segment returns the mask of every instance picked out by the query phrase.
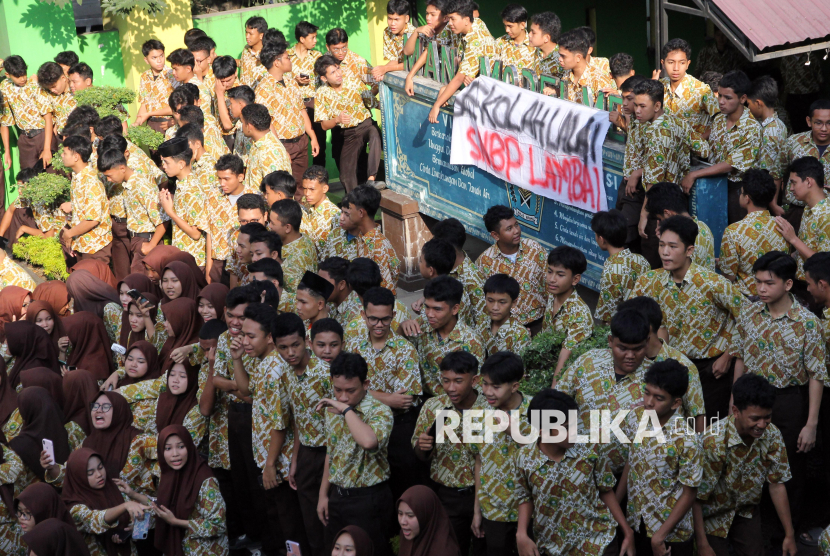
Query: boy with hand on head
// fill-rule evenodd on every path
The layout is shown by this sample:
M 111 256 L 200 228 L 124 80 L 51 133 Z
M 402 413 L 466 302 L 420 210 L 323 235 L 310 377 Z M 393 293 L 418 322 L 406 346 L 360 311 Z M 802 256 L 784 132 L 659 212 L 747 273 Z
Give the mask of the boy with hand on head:
M 738 70 L 727 73 L 721 80 L 719 86 L 718 104 L 721 113 L 715 117 L 708 140 L 711 150 L 710 160 L 712 166 L 690 172 L 683 180 L 682 185 L 686 193 L 690 192 L 696 179 L 721 174 L 728 173 L 729 191 L 728 218 L 730 224 L 736 222 L 745 216 L 746 212 L 739 206 L 740 183 L 746 171 L 754 167 L 762 137 L 761 126 L 744 105 L 752 84 L 747 75 Z
M 777 389 L 771 422 L 780 430 L 787 451 L 793 478 L 786 484 L 795 528 L 799 528 L 806 476 L 806 454 L 814 447 L 824 384 L 828 382 L 825 345 L 819 321 L 790 294 L 797 268 L 796 262 L 784 252 L 772 251 L 758 258 L 752 267 L 760 301 L 747 305 L 737 321 L 737 333 L 733 334 L 732 351 L 736 358 L 735 376 L 740 377 L 744 372 L 761 376 Z
M 552 12 L 543 12 L 532 15 L 528 37 L 529 43 L 535 49 L 532 69 L 538 74 L 564 78 L 567 74 L 560 61 L 558 44 L 561 34 L 561 22 L 558 16 Z
M 634 440 L 628 449 L 628 459 L 616 491 L 618 501 L 628 495 L 627 511 L 628 523 L 634 531 L 636 550 L 642 554 L 667 554 L 689 556 L 693 554 L 693 521 L 692 510 L 702 478 L 701 446 L 698 436 L 688 434 L 680 408 L 689 383 L 687 369 L 675 360 L 669 359 L 654 364 L 645 374 L 643 381 L 643 405 L 634 409 L 627 417 L 627 436 Z M 649 426 L 654 430 L 656 417 L 665 442 L 653 436 L 645 436 L 638 442 L 635 436 L 646 410 L 654 413 Z
M 93 86 L 93 79 L 94 75 L 89 65 L 85 63 L 79 63 L 72 66 L 67 74 L 70 90 L 73 95 L 78 92 L 89 88 Z
M 609 255 L 604 264 L 599 291 L 600 293 L 595 312 L 596 319 L 605 323 L 609 322 L 621 303 L 628 297 L 638 278 L 650 270 L 650 265 L 641 255 L 632 253 L 626 247 L 628 226 L 625 218 L 621 212 L 617 210 L 596 213 L 592 218 L 591 227 L 597 244 L 601 250 L 607 251 Z
M 360 354 L 342 353 L 332 362 L 330 372 L 334 398 L 324 398 L 317 404 L 316 411 L 326 409 L 326 435 L 327 451 L 322 481 L 320 485 L 317 513 L 325 528 L 325 546 L 332 546 L 337 533 L 348 525 L 357 525 L 369 534 L 378 556 L 391 556 L 392 552 L 388 542 L 390 530 L 389 520 L 394 510 L 393 501 L 389 486 L 388 444 L 393 426 L 392 410 L 369 394 L 368 366 Z
M 172 112 L 167 102 L 170 95 L 178 83 L 175 78 L 171 68 L 165 66 L 165 46 L 155 38 L 142 43 L 142 53 L 149 69 L 142 73 L 139 81 L 138 94 L 139 109 L 133 125 L 141 125 L 146 122 L 148 126 L 158 132 L 163 133 L 170 124 L 170 119 Z
M 404 322 L 401 326 L 404 334 L 417 348 L 427 394 L 436 395 L 441 394 L 441 382 L 439 367 L 442 359 L 450 352 L 461 350 L 472 353 L 479 361 L 484 361 L 484 352 L 481 341 L 476 332 L 459 320 L 459 309 L 464 287 L 456 280 L 447 276 L 440 276 L 431 280 L 424 289 L 424 308 L 427 324 L 423 327 L 418 319 Z
M 302 189 L 301 195 L 302 203 L 307 210 L 304 216 L 300 231 L 318 244 L 318 251 L 322 252 L 330 231 L 339 224 L 340 208 L 328 199 L 327 194 L 329 187 L 329 176 L 325 167 L 313 165 L 302 174 L 297 190 Z
M 550 251 L 547 261 L 546 283 L 548 294 L 548 303 L 544 318 L 543 331 L 559 332 L 563 329 L 566 333 L 554 374 L 555 377 L 559 375 L 568 359 L 572 350 L 581 342 L 591 337 L 593 330 L 593 318 L 587 305 L 577 293 L 576 288 L 587 267 L 587 261 L 583 253 L 577 249 L 567 246 L 559 246 Z
M 211 64 L 212 77 L 211 94 L 211 106 L 210 113 L 221 125 L 224 138 L 229 148 L 233 149 L 234 136 L 233 131 L 234 127 L 227 103 L 227 93 L 232 89 L 241 85 L 237 76 L 237 65 L 234 57 L 225 55 L 215 58 Z M 224 105 L 224 110 L 219 109 Z
M 761 142 L 754 168 L 766 170 L 772 175 L 776 188 L 776 194 L 770 206 L 770 210 L 774 216 L 784 216 L 784 210 L 778 204 L 778 194 L 781 190 L 783 177 L 788 163 L 787 140 L 788 135 L 786 126 L 778 117 L 776 110 L 778 99 L 778 87 L 775 79 L 769 76 L 763 76 L 754 80 L 747 96 L 747 105 L 753 117 L 761 124 Z
M 350 346 L 368 336 L 369 330 L 361 313 L 363 306 L 363 297 L 369 289 L 382 286 L 382 281 L 380 269 L 376 263 L 370 259 L 363 257 L 358 257 L 349 263 L 346 275 L 346 281 L 351 290 L 349 308 L 341 312 L 341 321 L 348 323 L 344 326 L 346 343 Z M 394 309 L 394 315 L 391 325 L 392 332 L 403 336 L 402 324 L 409 320 L 410 312 L 406 305 L 396 298 Z
M 433 237 L 423 245 L 419 259 L 419 267 L 421 275 L 425 280 L 430 280 L 438 276 L 449 275 L 455 262 L 456 252 L 452 244 L 442 239 Z M 485 313 L 485 306 L 483 296 L 477 296 L 475 303 L 465 289 L 462 296 L 460 316 L 466 325 L 472 328 L 476 328 L 476 323 L 482 321 Z M 423 297 L 412 304 L 413 310 L 419 313 L 423 302 Z
M 424 473 L 421 465 L 413 452 L 410 442 L 415 430 L 421 396 L 423 392 L 417 352 L 409 342 L 392 332 L 391 325 L 395 315 L 395 297 L 388 289 L 375 287 L 364 293 L 361 314 L 368 332 L 352 341 L 349 347 L 366 360 L 368 367 L 369 391 L 372 396 L 392 409 L 394 422 L 389 442 L 390 486 L 393 496 L 397 499 L 410 487 L 419 483 Z
M 634 135 L 638 122 L 635 115 L 635 102 L 634 87 L 642 81 L 647 79 L 642 76 L 633 75 L 623 81 L 618 86 L 618 91 L 622 99 L 622 104 L 617 107 L 617 109 L 609 112 L 609 118 L 612 124 L 616 126 L 620 132 L 626 134 L 626 142 L 630 140 L 634 140 Z M 617 205 L 619 209 L 620 202 L 618 199 Z
M 570 395 L 551 389 L 543 389 L 532 398 L 527 411 L 527 418 L 530 422 L 534 412 L 556 411 L 565 416 L 566 421 L 558 423 L 561 428 L 554 437 L 548 430 L 541 432 L 537 441 L 519 448 L 516 458 L 516 481 L 515 496 L 519 504 L 516 537 L 519 554 L 526 556 L 536 554 L 591 554 L 618 553 L 615 538 L 617 526 L 622 529 L 624 536 L 619 553 L 628 556 L 634 553 L 634 533 L 628 525 L 613 490 L 616 479 L 603 445 L 578 443 L 568 435 L 568 422 L 580 407 Z M 534 540 L 527 534 L 532 521 Z
M 248 154 L 247 167 L 245 179 L 246 189 L 253 191 L 259 188 L 263 178 L 268 174 L 275 171 L 292 171 L 291 160 L 285 148 L 279 140 L 271 131 L 271 125 L 272 119 L 266 107 L 260 104 L 249 104 L 240 111 L 240 119 L 244 135 L 250 139 L 252 144 Z
M 70 136 L 63 141 L 62 163 L 73 172 L 70 190 L 70 202 L 65 203 L 60 207 L 63 212 L 71 215 L 69 228 L 62 228 L 60 232 L 60 240 L 68 263 L 75 256 L 77 260 L 96 259 L 108 266 L 111 256 L 112 230 L 109 205 L 103 183 L 98 178 L 97 169 L 88 163 L 93 149 L 90 140 L 81 136 Z
M 293 199 L 300 202 L 302 198 L 297 199 L 297 184 L 290 172 L 282 171 L 276 171 L 268 174 L 262 179 L 259 189 L 269 207 L 279 200 L 286 199 Z
M 240 82 L 253 88 L 255 84 L 265 71 L 259 59 L 263 44 L 262 40 L 269 26 L 263 17 L 256 16 L 248 18 L 245 24 L 245 37 L 246 43 L 239 61 L 239 65 L 241 69 L 240 76 Z
M 309 336 L 310 338 L 309 344 L 311 349 L 315 356 L 329 365 L 340 354 L 343 349 L 343 329 L 337 321 L 331 318 L 318 319 L 311 327 Z
M 697 225 L 698 233 L 695 242 L 695 248 L 692 259 L 694 263 L 715 273 L 715 260 L 714 237 L 710 229 L 706 223 L 692 216 L 689 212 L 689 198 L 676 183 L 668 182 L 660 182 L 651 187 L 648 192 L 644 208 L 649 218 L 658 224 L 665 219 L 674 216 L 680 216 L 690 219 Z M 656 228 L 653 236 L 657 238 Z
M 353 191 L 358 185 L 358 160 L 368 144 L 368 158 L 366 170 L 368 178 L 367 183 L 374 185 L 379 166 L 382 146 L 379 132 L 370 112 L 364 104 L 362 93 L 368 91 L 368 87 L 359 78 L 346 71 L 338 62 L 337 57 L 327 54 L 316 60 L 314 68 L 323 85 L 317 88 L 315 100 L 315 121 L 319 121 L 323 130 L 332 130 L 332 156 L 341 174 L 341 179 L 347 192 Z
M 494 205 L 488 209 L 483 218 L 485 226 L 495 243 L 483 252 L 476 261 L 476 265 L 483 275 L 487 277 L 497 274 L 506 274 L 517 280 L 521 287 L 521 293 L 511 313 L 534 335 L 541 330 L 547 302 L 547 291 L 545 283 L 546 261 L 546 253 L 539 243 L 532 239 L 522 238 L 521 228 L 516 219 L 512 209 L 503 205 Z
M 505 28 L 506 34 L 495 40 L 495 58 L 501 61 L 503 67 L 510 65 L 520 70 L 525 68 L 532 69 L 535 62 L 535 48 L 530 42 L 527 30 L 528 18 L 528 11 L 522 6 L 514 4 L 509 4 L 501 11 L 501 19 Z
M 115 149 L 102 151 L 97 162 L 97 169 L 111 182 L 120 186 L 123 192 L 119 198 L 126 213 L 126 227 L 129 237 L 129 273 L 144 273 L 143 258 L 161 242 L 166 231 L 165 221 L 161 214 L 157 186 L 147 175 L 136 172 L 129 167 L 122 151 Z
M 276 337 L 280 330 L 278 317 L 274 309 L 262 303 L 255 303 L 246 307 L 242 327 L 241 342 L 234 341 L 231 347 L 233 362 L 234 378 L 241 395 L 253 397 L 253 422 L 252 437 L 254 456 L 262 475 L 262 487 L 265 491 L 267 514 L 269 523 L 278 523 L 285 537 L 298 543 L 308 551 L 308 545 L 300 516 L 297 493 L 284 478 L 289 476 L 291 458 L 294 451 L 294 430 L 291 417 L 286 362 L 276 347 Z M 278 550 L 276 536 L 271 528 L 266 528 L 262 549 L 267 552 Z M 249 357 L 252 364 L 248 366 L 243 365 L 243 353 Z
M 242 132 L 241 111 L 246 106 L 255 103 L 255 93 L 249 86 L 237 85 L 225 91 L 220 91 L 220 86 L 223 82 L 220 78 L 217 82 L 216 92 L 217 106 L 215 117 L 221 125 L 223 133 L 229 133 L 233 135 L 233 153 L 241 158 L 246 163 L 252 144 L 251 139 Z
M 473 4 L 468 0 L 452 0 L 447 8 L 448 26 L 455 36 L 455 40 L 459 46 L 459 52 L 463 54 L 456 74 L 450 82 L 442 88 L 428 115 L 428 121 L 433 124 L 437 123 L 440 110 L 463 85 L 471 83 L 479 74 L 481 56 L 491 58 L 491 64 L 496 55 L 495 41 L 485 26 L 474 25 L 475 18 Z
M 9 127 L 16 126 L 18 130 L 19 169 L 25 169 L 34 166 L 38 160 L 42 160 L 45 168 L 51 161 L 55 127 L 48 94 L 36 81 L 27 79 L 27 65 L 21 56 L 13 55 L 5 59 L 3 65 L 7 78 L 0 83 L 0 134 L 3 146 L 3 162 L 6 169 L 11 169 L 12 165 L 9 138 Z M 0 187 L 0 194 L 5 200 L 5 189 Z
M 420 411 L 411 443 L 417 458 L 430 464 L 430 479 L 438 484 L 437 494 L 449 517 L 462 554 L 469 554 L 471 542 L 476 542 L 476 548 L 480 548 L 480 541 L 473 541 L 471 528 L 476 503 L 474 465 L 475 459 L 469 445 L 465 443 L 458 427 L 454 429 L 447 424 L 450 417 L 444 414 L 444 442 L 436 443 L 438 414 L 445 411 L 456 412 L 460 418 L 464 411 L 490 409 L 486 399 L 476 388 L 479 383 L 479 362 L 474 355 L 466 351 L 456 350 L 447 354 L 440 363 L 440 379 L 443 389 L 435 396 L 427 399 Z
M 706 413 L 710 418 L 720 419 L 728 414 L 730 385 L 732 381 L 733 357 L 728 350 L 735 324 L 746 302 L 739 290 L 725 278 L 692 262 L 698 227 L 691 219 L 681 216 L 673 216 L 660 221 L 660 254 L 664 268 L 649 272 L 638 279 L 631 293 L 632 297 L 647 296 L 657 300 L 665 317 L 659 336 L 690 359 L 699 371 L 705 401 Z
M 307 329 L 310 329 L 313 324 L 321 319 L 328 318 L 328 313 L 326 302 L 333 291 L 334 287 L 329 281 L 312 272 L 306 271 L 298 285 L 295 296 L 295 301 L 296 313 L 304 322 Z
M 410 3 L 406 0 L 389 0 L 387 4 L 387 26 L 384 30 L 383 41 L 383 57 L 388 63 L 371 69 L 371 73 L 374 81 L 380 81 L 387 72 L 404 70 L 403 57 L 404 38 L 415 34 L 416 29 L 410 22 Z
M 300 232 L 302 217 L 302 210 L 299 203 L 291 199 L 285 199 L 272 204 L 269 216 L 269 228 L 280 236 L 283 245 L 282 250 L 283 266 L 285 270 L 285 287 L 288 292 L 294 293 L 305 272 L 317 272 L 317 259 L 316 246 L 312 240 Z
M 747 216 L 740 221 L 732 224 L 727 227 L 722 238 L 719 267 L 726 278 L 735 283 L 745 296 L 757 295 L 753 266 L 757 259 L 767 253 L 774 251 L 788 251 L 788 243 L 777 229 L 775 219 L 770 213 L 777 193 L 776 185 L 770 173 L 765 170 L 751 169 L 745 175 L 741 185 L 740 205 L 747 211 Z
M 481 338 L 486 356 L 491 356 L 500 351 L 508 351 L 520 354 L 530 343 L 530 332 L 511 314 L 512 309 L 520 295 L 520 286 L 515 279 L 505 274 L 496 274 L 487 279 L 484 285 L 483 291 L 486 307 L 486 315 L 490 318 L 482 318 L 478 331 Z
M 235 231 L 237 215 L 236 203 L 245 192 L 244 176 L 245 172 L 244 164 L 239 156 L 227 154 L 219 158 L 213 166 L 218 187 L 209 188 L 207 199 L 211 216 L 209 225 L 210 229 L 213 262 L 211 268 L 210 282 L 230 284 L 230 271 L 225 268 L 231 257 L 231 245 L 232 237 Z
M 667 77 L 659 78 L 665 89 L 665 99 L 664 108 L 668 113 L 685 120 L 702 138 L 708 138 L 713 118 L 720 110 L 716 96 L 708 85 L 696 79 L 687 72 L 691 62 L 691 47 L 684 39 L 671 39 L 661 48 L 661 64 Z
M 778 230 L 787 242 L 793 246 L 798 264 L 798 278 L 801 282 L 804 278 L 803 263 L 817 252 L 830 251 L 830 202 L 828 202 L 824 188 L 824 170 L 820 162 L 812 157 L 806 156 L 793 161 L 789 168 L 789 186 L 797 199 L 805 203 L 805 207 L 800 227 L 797 233 L 788 220 L 782 217 L 775 217 Z M 797 284 L 797 293 L 803 293 L 803 285 Z
M 730 414 L 719 426 L 709 428 L 702 436 L 702 458 L 703 476 L 693 509 L 697 552 L 702 556 L 728 556 L 730 543 L 736 556 L 749 556 L 763 553 L 765 544 L 759 505 L 765 482 L 777 513 L 786 533 L 782 545 L 782 553 L 787 556 L 795 556 L 797 549 L 790 514 L 790 506 L 784 484 L 792 478 L 788 462 L 788 454 L 780 431 L 771 421 L 776 394 L 775 387 L 762 377 L 750 374 L 738 378 L 732 387 L 733 403 Z
M 308 149 L 310 140 L 312 156 L 316 156 L 319 150 L 319 146 L 298 87 L 289 81 L 287 84 L 284 79 L 284 74 L 291 74 L 292 66 L 286 43 L 268 44 L 260 53 L 260 59 L 267 73 L 256 87 L 256 102 L 267 107 L 271 118 L 271 129 L 284 146 L 291 160 L 292 174 L 299 185 L 303 175 L 308 166 Z
M 65 127 L 68 115 L 77 105 L 69 87 L 69 79 L 62 69 L 57 63 L 51 62 L 46 62 L 37 71 L 38 83 L 47 93 L 50 105 L 50 110 L 53 116 L 53 131 L 61 130 Z
M 480 387 L 490 409 L 506 413 L 508 426 L 504 428 L 505 422 L 498 423 L 498 429 L 488 430 L 487 420 L 474 419 L 482 424 L 483 437 L 492 433 L 492 442 L 472 442 L 469 447 L 475 458 L 474 468 L 476 497 L 472 530 L 476 537 L 483 538 L 487 556 L 518 555 L 516 539 L 519 501 L 516 496 L 515 457 L 522 445 L 512 438 L 512 421 L 517 422 L 522 435 L 529 436 L 531 427 L 526 417 L 530 400 L 519 391 L 520 383 L 524 375 L 524 367 L 520 356 L 508 351 L 499 351 L 487 359 L 480 369 Z
M 582 104 L 585 93 L 583 91 L 586 87 L 588 91 L 587 99 L 591 106 L 595 106 L 602 95 L 602 90 L 615 87 L 615 83 L 608 72 L 604 71 L 599 65 L 589 64 L 588 57 L 591 46 L 587 36 L 583 31 L 577 29 L 566 32 L 562 35 L 558 42 L 560 64 L 567 74 L 568 83 L 567 90 L 561 93 L 562 98 Z

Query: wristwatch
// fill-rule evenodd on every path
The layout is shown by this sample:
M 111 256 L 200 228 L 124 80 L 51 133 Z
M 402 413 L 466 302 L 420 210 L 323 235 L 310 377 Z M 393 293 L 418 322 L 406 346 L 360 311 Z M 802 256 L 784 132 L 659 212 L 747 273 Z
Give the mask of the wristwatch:
M 351 406 L 347 406 L 341 413 L 342 414 L 340 415 L 345 417 L 346 413 L 350 411 L 353 411 L 353 409 Z

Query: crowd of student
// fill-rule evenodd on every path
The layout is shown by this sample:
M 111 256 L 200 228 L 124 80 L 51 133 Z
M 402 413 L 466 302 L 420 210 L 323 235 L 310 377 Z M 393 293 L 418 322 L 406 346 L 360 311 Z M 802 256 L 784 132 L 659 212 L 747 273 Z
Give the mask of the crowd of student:
M 195 28 L 168 57 L 159 40 L 145 42 L 136 125 L 149 125 L 167 137 L 152 157 L 126 139 L 121 120 L 75 104 L 73 93 L 92 85 L 92 70 L 67 51 L 29 77 L 20 55 L 5 59 L 0 124 L 6 168 L 10 166 L 9 127 L 18 129 L 19 185 L 47 169 L 57 148 L 72 180 L 70 201 L 54 212 L 15 201 L 0 221 L 0 233 L 11 244 L 24 235 L 59 236 L 70 273 L 67 281 L 36 282 L 3 250 L 0 258 L 0 553 L 12 555 L 215 555 L 258 547 L 264 555 L 280 554 L 290 540 L 306 555 L 389 555 L 418 556 L 613 554 L 763 555 L 762 513 L 773 526 L 767 536 L 791 556 L 800 540 L 830 553 L 830 529 L 813 539 L 803 511 L 822 491 L 805 485 L 811 458 L 826 470 L 830 455 L 830 412 L 826 392 L 830 311 L 830 216 L 824 186 L 830 183 L 830 101 L 816 99 L 815 69 L 788 60 L 781 64 L 793 127 L 800 116 L 810 129 L 788 137 L 775 78 L 750 80 L 721 36 L 698 57 L 698 71 L 718 72 L 715 90 L 688 74 L 692 50 L 678 38 L 662 47 L 663 79 L 635 76 L 632 56 L 592 57 L 593 32 L 584 27 L 563 33 L 557 16 L 510 5 L 502 13 L 506 35 L 494 40 L 469 0 L 427 0 L 425 26 L 411 25 L 408 1 L 389 0 L 383 66 L 372 68 L 349 48 L 345 30 L 328 30 L 325 55 L 316 49 L 317 26 L 301 21 L 294 46 L 257 16 L 247 20 L 242 57 L 217 55 L 215 42 Z M 608 253 L 594 316 L 576 290 L 588 262 L 580 250 L 562 245 L 548 252 L 523 234 L 511 208 L 493 205 L 482 218 L 495 243 L 474 262 L 464 253 L 465 227 L 455 218 L 436 223 L 419 256 L 424 296 L 407 308 L 396 296 L 400 260 L 375 220 L 380 204 L 380 135 L 369 110 L 376 105 L 374 84 L 416 50 L 417 39 L 459 49 L 458 73 L 439 94 L 429 118 L 462 86 L 478 75 L 480 57 L 564 78 L 566 90 L 545 90 L 571 100 L 620 93 L 624 104 L 610 119 L 627 134 L 625 170 L 616 209 L 593 216 L 597 245 Z M 538 410 L 576 411 L 579 432 L 591 430 L 591 410 L 630 411 L 621 426 L 632 439 L 646 410 L 651 410 L 665 438 L 585 443 L 568 433 L 554 442 L 518 443 L 508 427 L 493 428 L 492 440 L 464 442 L 462 434 L 436 442 L 439 413 L 499 408 L 524 435 Z M 688 210 L 695 178 L 729 174 L 729 223 L 716 260 L 714 234 Z M 541 330 L 565 334 L 550 386 L 530 397 L 519 389 L 525 374 L 520 353 Z M 325 147 L 327 130 L 346 195 L 337 205 L 329 200 Z M 571 356 L 594 332 L 594 320 L 610 324 L 608 348 Z M 405 83 L 408 93 L 427 55 L 420 54 Z M 692 151 L 713 165 L 691 169 Z

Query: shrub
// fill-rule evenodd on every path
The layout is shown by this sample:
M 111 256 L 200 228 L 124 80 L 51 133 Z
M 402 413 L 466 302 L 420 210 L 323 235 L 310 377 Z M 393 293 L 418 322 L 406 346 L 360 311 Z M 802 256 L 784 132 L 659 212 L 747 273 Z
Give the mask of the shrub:
M 70 186 L 70 182 L 67 178 L 57 175 L 43 172 L 35 176 L 27 183 L 20 186 L 19 195 L 31 205 L 38 208 L 39 212 L 47 212 L 52 208 L 60 204 L 69 200 Z
M 542 389 L 550 387 L 564 340 L 566 336 L 566 331 L 553 332 L 547 331 L 537 335 L 520 355 L 521 355 L 525 368 L 525 376 L 521 385 L 521 392 L 528 396 L 532 396 Z M 607 347 L 607 337 L 611 329 L 606 326 L 599 326 L 594 328 L 592 336 L 578 345 L 572 352 L 565 367 L 589 350 Z
M 49 238 L 34 236 L 23 236 L 13 245 L 13 253 L 17 258 L 26 260 L 30 264 L 41 267 L 45 278 L 49 280 L 65 280 L 68 276 L 66 265 L 61 246 L 57 236 Z
M 63 145 L 61 144 L 57 151 L 52 157 L 51 165 L 53 169 L 64 173 L 71 174 L 71 170 L 64 165 L 61 157 L 63 150 Z
M 97 111 L 101 118 L 111 115 L 115 115 L 123 121 L 127 119 L 128 114 L 124 106 L 132 103 L 136 97 L 136 93 L 130 89 L 117 87 L 103 86 L 94 86 L 78 92 L 74 96 L 78 105 L 86 105 L 93 106 Z
M 129 126 L 127 133 L 127 137 L 131 142 L 144 149 L 149 150 L 156 150 L 163 141 L 164 143 L 164 134 L 158 132 L 147 126 Z

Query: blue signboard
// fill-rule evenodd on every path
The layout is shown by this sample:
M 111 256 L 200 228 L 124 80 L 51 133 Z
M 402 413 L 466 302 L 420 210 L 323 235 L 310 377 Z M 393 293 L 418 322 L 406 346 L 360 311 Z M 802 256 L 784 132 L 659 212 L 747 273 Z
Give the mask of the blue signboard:
M 386 177 L 389 188 L 418 200 L 420 212 L 438 219 L 454 217 L 463 223 L 467 232 L 488 242 L 493 242 L 484 226 L 482 217 L 489 207 L 499 204 L 511 207 L 523 229 L 523 236 L 532 238 L 548 249 L 564 244 L 578 248 L 585 253 L 589 266 L 580 283 L 598 291 L 606 254 L 596 244 L 590 225 L 592 213 L 537 195 L 509 183 L 473 166 L 450 165 L 453 115 L 451 105 L 441 110 L 437 124 L 428 124 L 427 116 L 442 84 L 423 78 L 415 77 L 415 97 L 409 97 L 404 90 L 405 72 L 386 73 L 381 89 Z M 603 147 L 604 183 L 609 209 L 615 206 L 624 160 L 624 143 L 608 138 Z M 725 225 L 726 190 L 725 181 L 715 179 L 699 198 L 725 218 L 722 226 L 713 226 L 706 214 L 697 213 L 710 226 L 718 244 Z M 722 202 L 717 202 L 722 192 Z

